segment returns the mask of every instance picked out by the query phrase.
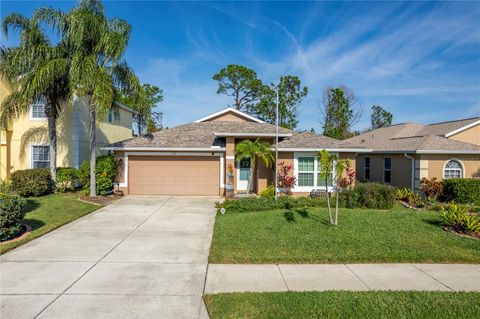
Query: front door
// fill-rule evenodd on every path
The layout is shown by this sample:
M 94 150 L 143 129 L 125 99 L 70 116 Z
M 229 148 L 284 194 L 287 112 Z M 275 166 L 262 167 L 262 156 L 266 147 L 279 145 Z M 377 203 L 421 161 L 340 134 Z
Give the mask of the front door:
M 237 162 L 237 190 L 240 191 L 245 191 L 247 190 L 248 182 L 250 175 L 250 160 L 251 159 L 247 158 L 241 160 Z

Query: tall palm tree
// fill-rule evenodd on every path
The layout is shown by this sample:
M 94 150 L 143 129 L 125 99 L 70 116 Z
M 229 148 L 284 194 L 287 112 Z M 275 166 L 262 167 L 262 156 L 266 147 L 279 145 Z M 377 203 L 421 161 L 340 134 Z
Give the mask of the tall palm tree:
M 250 161 L 250 172 L 248 181 L 247 186 L 247 195 L 249 194 L 251 186 L 253 182 L 253 173 L 256 166 L 256 162 L 258 157 L 268 168 L 272 166 L 274 161 L 274 157 L 271 148 L 272 147 L 270 144 L 261 142 L 258 139 L 254 141 L 248 140 L 244 140 L 236 145 L 235 149 L 235 153 L 238 160 L 249 159 Z
M 95 176 L 96 156 L 96 128 L 97 114 L 100 119 L 105 118 L 117 97 L 118 88 L 126 94 L 132 94 L 136 92 L 141 92 L 141 86 L 137 77 L 122 58 L 125 52 L 131 30 L 130 25 L 125 21 L 118 19 L 110 19 L 105 16 L 103 4 L 98 0 L 80 0 L 76 7 L 67 13 L 50 8 L 42 8 L 37 10 L 34 15 L 35 19 L 46 23 L 53 27 L 60 35 L 62 40 L 68 47 L 69 53 L 68 57 L 56 61 L 56 67 L 60 70 L 67 70 L 72 92 L 76 95 L 85 99 L 88 108 L 89 118 L 90 173 L 90 197 L 96 197 L 96 180 Z M 47 73 L 43 78 L 38 80 L 49 82 L 54 81 Z
M 334 225 L 338 226 L 339 201 L 339 192 L 340 188 L 339 186 L 339 182 L 342 177 L 343 174 L 350 164 L 348 160 L 339 158 L 338 155 L 333 155 L 331 159 L 334 164 L 334 178 L 336 185 L 335 189 L 336 195 L 335 216 Z
M 333 171 L 333 162 L 330 153 L 324 149 L 318 152 L 318 156 L 320 163 L 320 178 L 325 180 L 325 184 L 326 190 L 327 206 L 329 217 L 329 223 L 333 225 L 333 220 L 331 210 L 330 199 L 330 195 L 328 189 L 328 182 L 332 175 Z
M 58 58 L 59 54 L 64 53 L 62 44 L 51 46 L 49 41 L 40 28 L 37 21 L 25 17 L 15 13 L 6 16 L 2 23 L 3 33 L 8 37 L 8 29 L 20 30 L 20 41 L 19 46 L 12 48 L 0 48 L 0 74 L 10 82 L 14 84 L 14 92 L 3 101 L 0 113 L 0 126 L 6 128 L 9 122 L 27 113 L 31 104 L 41 98 L 45 100 L 45 114 L 47 118 L 48 136 L 50 151 L 50 168 L 52 180 L 56 182 L 56 167 L 57 139 L 56 122 L 64 104 L 70 94 L 68 80 L 65 72 L 53 72 L 52 77 L 54 81 L 47 83 L 40 82 L 35 79 L 42 73 L 53 71 L 49 67 L 51 62 Z

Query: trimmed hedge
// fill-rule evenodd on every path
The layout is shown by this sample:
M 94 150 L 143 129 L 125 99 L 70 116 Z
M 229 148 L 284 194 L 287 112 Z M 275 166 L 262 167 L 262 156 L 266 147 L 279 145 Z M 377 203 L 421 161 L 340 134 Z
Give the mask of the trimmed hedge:
M 298 198 L 286 196 L 280 196 L 276 202 L 273 198 L 263 197 L 248 197 L 236 199 L 227 199 L 223 202 L 216 202 L 217 213 L 224 207 L 227 213 L 238 213 L 262 211 L 277 209 L 289 209 L 301 207 L 326 207 L 326 198 L 321 198 L 299 197 Z
M 11 185 L 12 191 L 19 195 L 23 197 L 34 196 L 40 196 L 49 194 L 53 192 L 54 186 L 49 169 L 45 169 L 34 169 L 20 170 L 16 171 L 11 174 Z
M 480 179 L 470 179 L 455 178 L 451 179 L 446 179 L 443 181 L 444 187 L 443 192 L 443 196 L 444 200 L 449 201 L 453 201 L 457 203 L 472 204 L 480 205 Z
M 113 156 L 109 155 L 105 155 L 97 157 L 96 162 L 95 170 L 96 182 L 96 190 L 98 195 L 106 195 L 109 191 L 113 190 L 113 183 L 115 179 L 117 171 L 117 164 Z M 88 192 L 90 185 L 90 161 L 86 161 L 81 164 L 80 171 L 81 180 L 84 185 L 84 189 Z
M 382 209 L 389 209 L 393 207 L 395 200 L 395 188 L 386 184 L 374 183 L 357 183 L 353 190 L 344 191 L 340 193 L 340 200 L 346 208 L 359 208 Z
M 0 241 L 4 241 L 16 237 L 22 232 L 20 222 L 24 217 L 25 213 L 24 208 L 26 204 L 26 200 L 19 196 L 15 195 L 4 194 L 0 193 Z
M 60 167 L 58 168 L 57 169 L 57 180 L 56 189 L 58 192 L 62 192 L 71 191 L 75 190 L 76 185 L 80 183 L 80 171 L 74 168 L 70 167 Z

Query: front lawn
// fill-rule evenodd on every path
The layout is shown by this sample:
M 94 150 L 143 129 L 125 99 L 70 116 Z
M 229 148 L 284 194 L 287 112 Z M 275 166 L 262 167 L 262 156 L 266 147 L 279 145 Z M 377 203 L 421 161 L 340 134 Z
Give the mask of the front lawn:
M 389 263 L 400 262 L 445 263 L 480 263 L 480 240 L 461 237 L 444 231 L 439 225 L 439 213 L 412 210 L 396 205 L 393 209 L 386 211 L 366 209 L 340 209 L 339 226 L 335 227 L 328 225 L 328 216 L 326 208 L 316 208 L 257 212 L 217 215 L 215 224 L 213 240 L 209 258 L 209 263 Z
M 211 318 L 389 318 L 433 318 L 437 319 L 464 318 L 478 318 L 480 311 L 480 293 L 452 292 L 402 292 L 398 291 L 356 292 L 290 292 L 268 293 L 236 293 L 212 295 L 205 295 L 204 299 Z
M 77 200 L 79 194 L 75 193 L 68 193 L 64 194 L 54 194 L 41 197 L 33 197 L 27 198 L 27 205 L 25 208 L 27 212 L 23 221 L 32 227 L 32 231 L 25 239 L 0 246 L 0 253 L 2 254 L 29 241 L 45 234 L 63 225 L 87 214 L 99 208 L 98 206 Z

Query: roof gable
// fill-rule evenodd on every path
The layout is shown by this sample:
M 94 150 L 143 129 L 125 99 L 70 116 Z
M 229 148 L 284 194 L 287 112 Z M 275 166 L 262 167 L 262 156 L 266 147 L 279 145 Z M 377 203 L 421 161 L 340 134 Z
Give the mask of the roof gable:
M 193 122 L 195 123 L 217 121 L 250 122 L 265 123 L 265 122 L 246 113 L 240 111 L 233 108 L 227 108 L 225 109 L 207 116 L 197 120 Z

